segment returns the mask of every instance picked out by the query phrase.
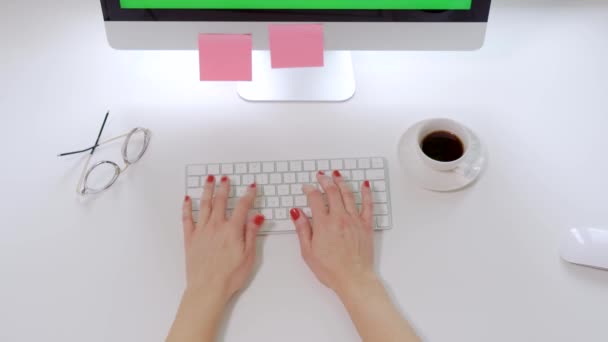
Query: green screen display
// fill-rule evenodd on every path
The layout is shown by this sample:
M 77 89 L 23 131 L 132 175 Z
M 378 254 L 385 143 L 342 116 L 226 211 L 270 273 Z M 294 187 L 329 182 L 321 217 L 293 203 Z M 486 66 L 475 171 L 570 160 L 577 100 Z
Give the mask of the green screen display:
M 472 0 L 120 0 L 121 7 L 125 9 L 229 9 L 233 10 L 244 9 L 250 10 L 255 9 L 310 10 L 470 10 Z

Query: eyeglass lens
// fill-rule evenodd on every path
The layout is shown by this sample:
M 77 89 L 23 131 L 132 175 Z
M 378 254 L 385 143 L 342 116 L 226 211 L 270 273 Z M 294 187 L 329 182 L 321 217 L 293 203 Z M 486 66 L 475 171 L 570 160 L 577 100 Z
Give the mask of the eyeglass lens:
M 105 190 L 108 187 L 113 184 L 120 172 L 120 170 L 116 164 L 108 162 L 103 162 L 93 166 L 87 174 L 85 187 L 88 192 L 97 192 Z
M 149 133 L 143 129 L 139 128 L 135 130 L 128 136 L 123 149 L 123 157 L 125 162 L 129 164 L 135 163 L 141 159 L 145 152 L 147 148 L 149 141 Z

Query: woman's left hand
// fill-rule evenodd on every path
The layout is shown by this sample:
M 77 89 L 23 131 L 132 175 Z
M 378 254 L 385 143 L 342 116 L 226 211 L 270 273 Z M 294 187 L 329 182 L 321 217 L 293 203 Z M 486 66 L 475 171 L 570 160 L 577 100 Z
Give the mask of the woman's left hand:
M 193 222 L 192 211 L 192 200 L 186 197 L 183 207 L 183 221 L 188 290 L 194 290 L 198 291 L 202 289 L 206 292 L 217 293 L 223 300 L 227 301 L 238 291 L 245 287 L 251 275 L 255 261 L 256 249 L 256 238 L 265 217 L 259 214 L 249 217 L 249 212 L 253 207 L 257 189 L 255 183 L 249 186 L 246 193 L 239 201 L 230 218 L 226 218 L 226 212 L 228 197 L 230 190 L 229 177 L 222 177 L 218 188 L 215 190 L 215 176 L 209 176 L 206 180 L 200 206 L 200 212 L 197 225 Z

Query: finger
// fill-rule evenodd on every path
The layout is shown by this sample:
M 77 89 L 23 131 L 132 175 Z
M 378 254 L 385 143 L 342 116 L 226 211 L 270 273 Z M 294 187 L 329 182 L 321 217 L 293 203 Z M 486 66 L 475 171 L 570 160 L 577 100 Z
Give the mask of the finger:
M 182 219 L 184 235 L 184 245 L 187 246 L 190 244 L 191 238 L 194 232 L 195 226 L 193 221 L 192 210 L 192 201 L 190 197 L 186 195 L 183 205 L 182 215 Z
M 291 217 L 295 225 L 298 237 L 300 244 L 302 257 L 306 260 L 309 258 L 311 249 L 313 231 L 310 222 L 306 216 L 298 209 L 293 208 L 290 212 Z
M 333 172 L 333 178 L 334 182 L 338 187 L 340 191 L 343 201 L 345 209 L 349 214 L 355 215 L 358 213 L 358 209 L 356 205 L 356 200 L 354 195 L 348 184 L 345 181 L 340 172 L 337 170 Z
M 329 213 L 344 213 L 345 211 L 343 199 L 337 186 L 330 177 L 324 175 L 320 173 L 316 176 L 321 186 L 324 190 L 327 196 L 329 208 Z
M 362 200 L 361 217 L 366 223 L 368 227 L 373 228 L 374 224 L 373 219 L 373 206 L 372 191 L 369 180 L 365 180 L 361 188 Z
M 211 215 L 211 220 L 216 222 L 220 222 L 225 221 L 226 217 L 226 211 L 227 203 L 230 187 L 229 180 L 227 176 L 222 176 L 219 187 L 216 192 L 213 201 L 213 209 Z
M 245 229 L 245 254 L 251 253 L 255 254 L 256 248 L 256 243 L 258 234 L 263 225 L 265 221 L 265 217 L 261 213 L 250 218 Z
M 253 207 L 256 196 L 257 191 L 257 187 L 255 183 L 249 186 L 245 195 L 241 197 L 232 215 L 231 220 L 237 223 L 239 227 L 244 227 L 249 212 Z
M 212 209 L 212 201 L 214 193 L 215 187 L 215 176 L 209 175 L 204 185 L 204 189 L 200 203 L 199 224 L 203 225 L 207 223 L 210 217 Z
M 309 205 L 311 209 L 313 217 L 319 217 L 327 215 L 328 213 L 327 207 L 326 207 L 321 193 L 316 187 L 307 184 L 302 187 L 303 191 L 306 195 L 308 200 Z

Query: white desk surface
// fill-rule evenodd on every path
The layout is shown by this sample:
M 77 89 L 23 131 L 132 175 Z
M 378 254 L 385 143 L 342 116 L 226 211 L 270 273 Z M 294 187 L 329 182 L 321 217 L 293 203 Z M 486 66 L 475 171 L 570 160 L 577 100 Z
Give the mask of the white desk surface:
M 59 1 L 7 0 L 0 5 L 0 155 L 2 159 L 0 217 L 0 341 L 32 341 L 162 341 L 172 321 L 184 283 L 180 207 L 183 196 L 183 165 L 189 162 L 254 160 L 369 155 L 384 155 L 389 158 L 396 229 L 379 235 L 379 268 L 399 304 L 428 341 L 607 341 L 608 272 L 563 263 L 556 252 L 561 231 L 572 226 L 599 225 L 608 228 L 608 139 L 608 5 L 603 1 L 495 1 L 485 47 L 477 52 L 355 53 L 358 93 L 351 102 L 340 104 L 250 104 L 237 99 L 233 84 L 199 83 L 196 52 L 119 52 L 108 48 L 98 1 Z M 295 234 L 261 238 L 263 263 L 250 287 L 239 299 L 224 330 L 224 341 L 358 341 L 358 336 L 337 298 L 318 283 L 300 259 Z M 483 138 L 490 152 L 490 166 L 478 183 L 465 191 L 443 195 L 422 190 L 401 174 L 396 157 L 396 144 L 406 128 L 422 118 L 448 116 L 468 124 Z M 155 132 L 148 155 L 108 192 L 83 203 L 74 193 L 82 158 L 58 159 L 55 154 L 91 145 L 106 109 L 112 109 L 106 138 L 141 124 Z M 119 147 L 110 152 L 118 159 Z

